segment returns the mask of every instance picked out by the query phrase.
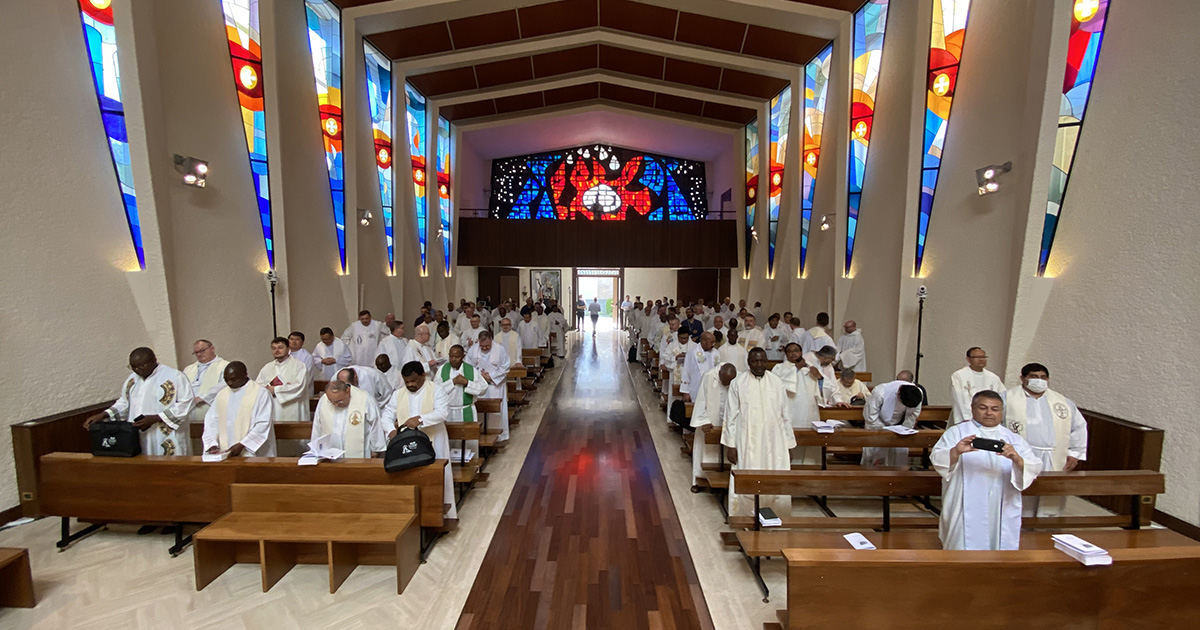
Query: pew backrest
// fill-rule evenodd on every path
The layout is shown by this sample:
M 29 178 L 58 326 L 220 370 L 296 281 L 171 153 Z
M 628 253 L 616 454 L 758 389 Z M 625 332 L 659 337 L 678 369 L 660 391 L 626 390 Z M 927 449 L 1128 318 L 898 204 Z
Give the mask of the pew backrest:
M 356 513 L 383 514 L 417 514 L 419 510 L 419 488 L 411 485 L 355 485 L 351 484 L 335 485 L 307 484 L 247 484 L 235 483 L 230 486 L 232 512 L 333 513 L 337 514 Z

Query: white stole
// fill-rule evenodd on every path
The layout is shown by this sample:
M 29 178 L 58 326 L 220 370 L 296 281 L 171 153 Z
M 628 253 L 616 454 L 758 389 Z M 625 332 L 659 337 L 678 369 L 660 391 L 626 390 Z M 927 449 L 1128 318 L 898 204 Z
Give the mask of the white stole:
M 342 448 L 349 457 L 358 457 L 362 453 L 366 453 L 367 410 L 366 404 L 376 404 L 373 397 L 367 392 L 352 386 L 350 401 L 346 410 L 348 415 L 347 425 L 343 427 L 343 435 Z M 325 435 L 332 434 L 335 428 L 334 420 L 339 410 L 335 405 L 329 401 L 327 396 L 322 396 L 318 405 L 318 413 L 321 423 L 317 435 Z
M 1055 437 L 1055 445 L 1051 455 L 1051 464 L 1054 470 L 1063 470 L 1067 460 L 1070 440 L 1072 413 L 1067 399 L 1056 391 L 1048 389 L 1043 394 L 1051 411 Z M 1028 423 L 1026 408 L 1027 394 L 1022 386 L 1018 386 L 1006 392 L 1005 426 L 1025 439 Z
M 396 429 L 411 416 L 411 393 L 406 387 L 402 387 L 395 393 L 396 425 Z M 423 415 L 434 411 L 436 386 L 431 377 L 426 380 L 425 384 L 419 392 L 421 396 L 418 413 Z M 405 414 L 402 421 L 401 414 Z
M 242 398 L 234 417 L 233 433 L 241 439 L 248 433 L 257 396 L 262 387 L 250 379 L 242 389 Z M 218 417 L 218 441 L 221 451 L 227 451 L 231 445 L 228 440 L 228 418 L 226 411 L 228 400 L 234 392 L 231 388 L 225 388 L 218 393 L 213 404 Z

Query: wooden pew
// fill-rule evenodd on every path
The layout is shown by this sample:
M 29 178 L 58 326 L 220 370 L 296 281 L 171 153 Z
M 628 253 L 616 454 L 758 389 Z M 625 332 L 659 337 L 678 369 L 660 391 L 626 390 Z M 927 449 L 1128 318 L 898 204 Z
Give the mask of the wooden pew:
M 0 548 L 0 608 L 7 607 L 34 608 L 36 604 L 31 568 L 28 550 L 23 548 Z
M 132 458 L 95 457 L 88 453 L 52 453 L 42 457 L 39 490 L 44 515 L 62 517 L 62 536 L 57 545 L 62 549 L 106 523 L 211 523 L 231 510 L 229 487 L 235 483 L 373 485 L 412 485 L 420 487 L 418 523 L 430 533 L 442 530 L 447 524 L 443 517 L 444 460 L 437 460 L 431 465 L 393 473 L 384 472 L 382 459 L 353 459 L 310 466 L 298 466 L 296 458 L 232 458 L 216 463 L 203 463 L 200 457 L 166 457 L 140 456 Z M 80 532 L 70 533 L 70 517 L 95 523 Z M 170 550 L 177 555 L 186 545 L 186 538 L 177 532 L 176 545 Z
M 193 540 L 196 589 L 200 591 L 237 562 L 258 562 L 261 568 L 262 588 L 265 593 L 297 564 L 328 564 L 329 592 L 334 593 L 358 564 L 395 565 L 397 572 L 397 593 L 403 593 L 421 561 L 419 528 L 416 523 L 419 491 L 415 486 L 273 484 L 234 484 L 230 487 L 232 511 L 196 533 Z
M 476 398 L 475 403 L 475 409 L 481 425 L 481 434 L 479 438 L 481 451 L 486 448 L 492 451 L 503 449 L 507 445 L 507 441 L 500 441 L 499 437 L 502 433 L 502 429 L 489 426 L 489 421 L 492 423 L 496 422 L 496 418 L 502 411 L 502 399 L 496 398 Z
M 788 611 L 785 627 L 791 630 L 838 628 L 889 628 L 900 630 L 1047 628 L 1095 629 L 1120 628 L 1193 628 L 1200 614 L 1200 546 L 1111 549 L 1112 566 L 1086 567 L 1057 550 L 992 551 L 788 549 Z M 905 588 L 899 596 L 883 596 L 896 591 L 897 585 L 938 585 L 934 588 Z
M 537 380 L 541 379 L 545 368 L 541 365 L 542 353 L 542 349 L 538 348 L 523 348 L 521 352 L 522 363 L 528 372 L 529 376 Z
M 819 409 L 820 420 L 838 420 L 853 423 L 860 426 L 864 423 L 863 412 L 863 407 L 858 406 L 849 408 L 828 407 Z M 944 428 L 950 417 L 951 407 L 930 405 L 923 407 L 917 420 L 918 424 L 925 423 Z
M 459 500 L 463 497 L 481 473 L 483 459 L 480 453 L 473 454 L 470 459 L 465 459 L 466 441 L 479 441 L 482 435 L 482 424 L 478 422 L 446 422 L 445 426 L 452 447 L 463 449 L 463 457 L 451 460 L 453 480 L 459 491 Z

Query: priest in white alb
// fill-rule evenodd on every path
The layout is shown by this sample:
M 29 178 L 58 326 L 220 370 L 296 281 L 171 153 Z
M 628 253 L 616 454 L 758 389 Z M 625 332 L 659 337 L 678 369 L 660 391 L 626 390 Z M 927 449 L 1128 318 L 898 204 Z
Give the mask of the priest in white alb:
M 401 373 L 405 386 L 397 390 L 382 412 L 382 423 L 389 430 L 403 428 L 419 429 L 430 438 L 437 459 L 450 460 L 450 446 L 445 423 L 449 415 L 450 398 L 448 389 L 439 387 L 433 380 L 428 378 L 421 364 L 415 361 L 404 364 Z M 457 519 L 452 466 L 448 464 L 444 466 L 443 501 L 445 508 L 445 518 Z
M 445 321 L 437 322 L 436 329 L 436 333 L 433 346 L 434 350 L 434 354 L 436 358 L 444 360 L 448 359 L 449 350 L 455 345 L 460 345 L 458 336 L 453 332 L 449 323 Z M 400 369 L 403 365 L 395 365 L 396 369 Z
M 351 366 L 339 371 L 336 378 L 341 381 L 346 382 L 370 394 L 380 408 L 387 404 L 395 391 L 386 375 L 375 367 L 367 366 Z
M 333 379 L 338 370 L 351 364 L 353 360 L 348 346 L 340 339 L 334 336 L 333 330 L 327 326 L 320 330 L 320 341 L 315 347 L 313 354 L 313 359 L 315 370 L 313 374 L 314 380 L 328 381 Z
M 406 361 L 406 354 L 410 340 L 404 337 L 404 326 L 402 322 L 393 322 L 388 325 L 390 333 L 381 339 L 376 350 L 377 355 L 386 355 L 389 359 L 390 364 L 395 367 L 402 366 Z
M 312 441 L 324 436 L 330 436 L 330 447 L 345 450 L 344 458 L 359 459 L 380 456 L 386 451 L 390 426 L 385 426 L 381 419 L 379 406 L 370 394 L 346 382 L 331 380 L 319 401 L 313 420 Z
M 766 337 L 763 330 L 757 328 L 757 320 L 753 314 L 747 314 L 744 320 L 745 324 L 745 329 L 739 332 L 739 336 L 738 343 L 744 346 L 748 351 L 755 347 L 766 348 Z
M 767 470 L 791 470 L 790 450 L 796 446 L 785 385 L 779 377 L 767 370 L 768 361 L 764 349 L 756 348 L 748 352 L 749 371 L 738 376 L 729 387 L 725 422 L 720 443 L 728 448 L 727 455 L 734 469 Z M 753 497 L 740 495 L 736 491 L 736 478 L 730 475 L 728 515 L 753 516 Z M 791 496 L 762 495 L 760 499 L 760 507 L 771 507 L 779 517 L 791 515 Z
M 485 331 L 479 336 L 479 342 L 467 352 L 466 361 L 472 365 L 479 373 L 488 386 L 484 395 L 488 398 L 497 398 L 501 400 L 501 412 L 488 421 L 488 428 L 500 428 L 502 432 L 497 438 L 500 443 L 509 440 L 507 376 L 511 365 L 506 350 L 494 342 L 489 332 Z
M 1004 392 L 1005 406 L 1005 426 L 1025 439 L 1041 463 L 1043 471 L 1074 471 L 1079 462 L 1087 459 L 1088 433 L 1087 423 L 1074 402 L 1048 386 L 1050 375 L 1047 367 L 1039 363 L 1030 363 L 1021 368 L 1021 385 Z M 1066 496 L 1032 497 L 1027 503 L 1027 516 L 1059 516 L 1065 511 Z
M 692 450 L 692 492 L 698 492 L 702 489 L 698 482 L 705 477 L 703 465 L 720 463 L 720 444 L 706 444 L 706 433 L 714 428 L 722 428 L 725 415 L 729 386 L 738 374 L 736 368 L 730 364 L 724 364 L 707 371 L 700 378 L 699 383 L 692 386 L 694 405 L 690 424 L 694 431 Z
M 942 510 L 939 520 L 939 536 L 945 550 L 1015 550 L 1019 548 L 1022 516 L 1022 491 L 1030 486 L 1042 470 L 1041 461 L 1020 436 L 1001 425 L 1004 415 L 1004 407 L 1000 395 L 990 390 L 984 390 L 974 395 L 972 406 L 972 419 L 948 428 L 931 451 L 930 462 L 942 478 Z M 972 444 L 977 437 L 1004 443 L 1000 452 L 978 449 Z
M 819 408 L 822 398 L 821 387 L 810 366 L 806 364 L 800 346 L 795 343 L 788 343 L 785 347 L 786 360 L 772 368 L 772 373 L 779 377 L 784 384 L 787 395 L 787 401 L 793 429 L 809 429 L 813 420 L 819 420 Z M 800 446 L 791 450 L 792 464 L 815 465 L 820 464 L 821 447 L 813 446 Z
M 430 372 L 442 363 L 436 355 L 436 346 L 431 347 L 428 343 L 431 337 L 429 327 L 424 324 L 416 326 L 414 339 L 408 341 L 407 349 L 400 364 L 401 367 L 409 362 L 414 361 L 421 363 L 426 372 Z
M 391 333 L 384 322 L 377 320 L 373 320 L 369 310 L 361 310 L 358 319 L 347 327 L 341 337 L 342 341 L 348 345 L 352 358 L 352 365 L 373 365 L 379 342 Z
M 151 348 L 139 347 L 132 351 L 129 357 L 129 366 L 132 372 L 124 381 L 117 399 L 109 408 L 88 418 L 84 424 L 85 428 L 98 421 L 105 420 L 130 422 L 141 431 L 141 447 L 144 455 L 188 455 L 190 451 L 190 439 L 187 418 L 193 407 L 195 395 L 187 378 L 179 371 L 158 362 Z
M 843 369 L 851 369 L 857 372 L 866 371 L 865 344 L 862 334 L 854 320 L 847 320 L 843 326 L 843 334 L 838 338 L 836 346 L 838 353 L 837 358 Z
M 768 318 L 768 324 L 762 331 L 765 339 L 764 348 L 767 352 L 769 360 L 780 361 L 784 360 L 784 348 L 790 341 L 790 330 L 786 325 L 782 323 L 778 314 L 771 314 Z
M 211 341 L 204 339 L 194 342 L 192 354 L 197 360 L 183 369 L 183 373 L 191 385 L 194 396 L 194 406 L 188 417 L 189 422 L 202 424 L 209 409 L 218 392 L 225 387 L 223 372 L 228 362 L 217 355 L 215 347 Z
M 520 339 L 522 349 L 526 349 L 541 348 L 546 346 L 546 334 L 533 319 L 533 311 L 528 311 L 522 315 L 522 321 L 517 324 L 516 331 Z
M 276 453 L 276 443 L 273 428 L 274 406 L 266 389 L 249 379 L 245 365 L 239 361 L 232 361 L 223 371 L 223 381 L 227 386 L 218 393 L 204 419 L 202 439 L 202 447 L 205 453 L 217 453 L 228 452 L 230 456 L 261 457 L 274 457 Z
M 308 366 L 310 382 L 315 379 L 316 369 L 317 362 L 313 354 L 304 348 L 306 338 L 303 332 L 299 331 L 294 331 L 288 334 L 289 348 L 289 353 L 295 358 Z
M 565 341 L 568 328 L 566 320 L 560 308 L 556 305 L 552 307 L 547 315 L 548 327 L 548 333 L 554 334 L 554 342 L 552 345 L 552 351 L 554 355 L 560 358 L 565 358 Z
M 728 329 L 725 343 L 721 344 L 721 338 L 717 336 L 717 341 L 720 363 L 732 363 L 739 372 L 744 374 L 748 369 L 748 352 L 742 345 L 738 344 L 738 333 L 736 329 Z
M 300 361 L 290 356 L 288 341 L 280 336 L 271 341 L 272 361 L 268 362 L 259 372 L 255 382 L 267 389 L 274 401 L 274 416 L 276 422 L 301 422 L 308 421 L 310 417 L 310 386 L 307 369 Z
M 478 343 L 479 334 L 487 330 L 482 324 L 480 316 L 477 313 L 470 316 L 468 326 L 459 333 L 459 343 L 468 349 L 472 347 Z
M 680 390 L 685 402 L 694 402 L 703 374 L 717 367 L 719 363 L 719 352 L 715 347 L 715 337 L 712 333 L 704 332 L 699 336 L 699 342 L 687 350 L 683 367 Z
M 511 365 L 521 365 L 522 349 L 521 338 L 514 329 L 508 316 L 499 319 L 500 331 L 494 335 L 494 343 L 501 345 L 507 354 Z
M 465 351 L 460 345 L 451 348 L 449 361 L 438 368 L 433 377 L 436 384 L 447 391 L 449 399 L 449 415 L 446 421 L 472 423 L 478 420 L 475 408 L 475 398 L 487 391 L 487 384 L 478 370 L 473 366 L 465 361 Z M 468 440 L 465 447 L 478 454 L 478 440 Z
M 987 353 L 980 347 L 972 347 L 966 351 L 967 365 L 951 374 L 951 404 L 952 408 L 949 420 L 950 425 L 970 420 L 972 416 L 971 402 L 975 394 L 985 390 L 1003 393 L 1005 389 L 1002 379 L 986 368 L 988 361 Z
M 888 426 L 902 425 L 913 429 L 922 409 L 922 395 L 920 389 L 909 382 L 897 380 L 879 386 L 874 389 L 863 408 L 863 414 L 866 429 L 881 430 Z M 862 466 L 895 466 L 907 467 L 909 462 L 909 449 L 905 447 L 892 448 L 886 447 L 863 447 Z

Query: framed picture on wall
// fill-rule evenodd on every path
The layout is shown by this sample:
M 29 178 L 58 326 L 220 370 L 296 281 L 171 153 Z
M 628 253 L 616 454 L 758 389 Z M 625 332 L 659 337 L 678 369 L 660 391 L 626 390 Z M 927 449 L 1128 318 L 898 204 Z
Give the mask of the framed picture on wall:
M 530 269 L 530 282 L 531 296 L 536 302 L 545 299 L 552 299 L 561 303 L 561 269 Z

